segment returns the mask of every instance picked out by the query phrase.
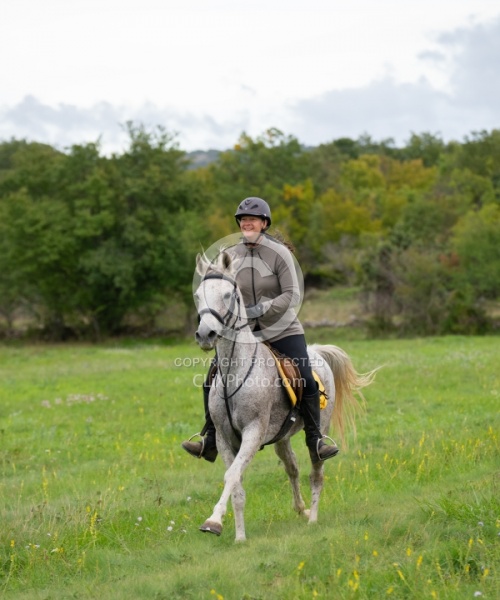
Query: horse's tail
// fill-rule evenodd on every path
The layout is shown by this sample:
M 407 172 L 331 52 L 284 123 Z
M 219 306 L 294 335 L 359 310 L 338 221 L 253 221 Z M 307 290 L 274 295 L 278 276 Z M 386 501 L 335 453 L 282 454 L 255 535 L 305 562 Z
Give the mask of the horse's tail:
M 361 390 L 372 383 L 378 368 L 363 374 L 357 373 L 348 354 L 339 347 L 332 345 L 314 345 L 313 347 L 328 364 L 333 372 L 335 388 L 335 404 L 331 419 L 331 423 L 344 444 L 346 428 L 351 428 L 356 434 L 356 416 L 365 412 L 365 399 Z

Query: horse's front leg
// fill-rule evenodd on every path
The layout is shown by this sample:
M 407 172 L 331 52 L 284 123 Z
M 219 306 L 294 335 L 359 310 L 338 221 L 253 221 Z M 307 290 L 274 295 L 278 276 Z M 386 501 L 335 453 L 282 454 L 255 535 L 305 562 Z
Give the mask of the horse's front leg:
M 242 485 L 242 479 L 244 471 L 260 447 L 261 443 L 261 430 L 257 427 L 244 429 L 240 448 L 236 456 L 227 442 L 222 439 L 218 439 L 218 448 L 227 467 L 224 479 L 224 488 L 222 494 L 211 515 L 200 528 L 201 531 L 213 533 L 219 536 L 222 532 L 222 521 L 227 509 L 228 500 L 231 496 L 235 518 L 236 541 L 246 541 L 244 518 L 245 494 Z
M 309 511 L 306 511 L 305 504 L 300 491 L 299 474 L 299 469 L 295 454 L 292 449 L 291 444 L 289 439 L 285 439 L 277 442 L 274 446 L 275 452 L 282 462 L 289 479 L 291 485 L 293 496 L 293 509 L 301 515 L 308 516 Z

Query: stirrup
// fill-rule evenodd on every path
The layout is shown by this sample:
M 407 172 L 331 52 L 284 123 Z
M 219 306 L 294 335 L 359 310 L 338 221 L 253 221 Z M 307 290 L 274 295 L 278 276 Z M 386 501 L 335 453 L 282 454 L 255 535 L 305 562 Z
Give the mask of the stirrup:
M 201 431 L 199 432 L 194 434 L 187 440 L 188 444 L 193 438 L 200 437 L 201 439 L 201 449 L 198 458 L 202 458 L 205 447 L 205 437 L 201 435 Z
M 330 437 L 326 435 L 323 435 L 317 439 L 316 446 L 316 454 L 320 462 L 323 462 L 329 458 L 330 458 L 336 455 L 332 455 L 331 457 L 321 458 L 321 457 L 319 453 L 320 445 L 325 439 L 330 441 L 332 444 L 327 446 L 337 448 L 337 454 L 339 450 L 339 449 L 335 441 Z

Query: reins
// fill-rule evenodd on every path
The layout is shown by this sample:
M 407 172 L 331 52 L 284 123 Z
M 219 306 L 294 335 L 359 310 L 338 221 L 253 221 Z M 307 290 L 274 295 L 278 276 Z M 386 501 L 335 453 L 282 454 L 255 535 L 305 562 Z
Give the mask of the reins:
M 242 325 L 236 327 L 236 323 L 241 320 L 241 302 L 236 281 L 232 278 L 222 273 L 211 273 L 203 277 L 200 284 L 207 280 L 214 279 L 224 280 L 233 284 L 233 291 L 230 304 L 224 318 L 215 310 L 209 307 L 203 309 L 198 312 L 200 317 L 204 314 L 210 314 L 216 318 L 219 323 L 225 328 L 236 332 L 240 331 L 248 326 L 248 320 Z M 234 425 L 230 408 L 229 401 L 244 385 L 251 373 L 255 364 L 255 359 L 257 352 L 257 346 L 258 342 L 256 341 L 250 366 L 245 376 L 235 390 L 229 396 L 227 388 L 227 379 L 229 375 L 236 344 L 236 339 L 233 338 L 231 352 L 228 362 L 228 369 L 224 374 L 220 365 L 218 365 L 218 370 L 222 384 L 224 400 L 229 422 L 236 437 L 241 443 L 241 435 Z M 237 314 L 234 310 L 237 304 Z M 231 324 L 233 314 L 235 318 Z

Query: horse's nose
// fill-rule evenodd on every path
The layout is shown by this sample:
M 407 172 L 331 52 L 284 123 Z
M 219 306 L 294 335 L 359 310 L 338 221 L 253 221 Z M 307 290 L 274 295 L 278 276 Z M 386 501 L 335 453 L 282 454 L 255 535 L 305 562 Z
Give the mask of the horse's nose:
M 217 335 L 216 331 L 210 330 L 201 334 L 198 329 L 195 334 L 195 338 L 197 342 L 202 348 L 206 346 L 212 347 L 216 339 Z

